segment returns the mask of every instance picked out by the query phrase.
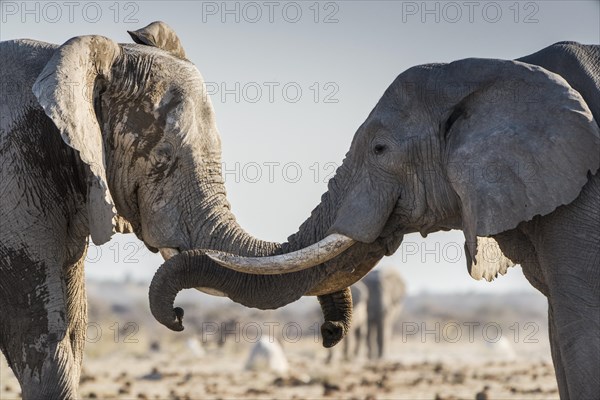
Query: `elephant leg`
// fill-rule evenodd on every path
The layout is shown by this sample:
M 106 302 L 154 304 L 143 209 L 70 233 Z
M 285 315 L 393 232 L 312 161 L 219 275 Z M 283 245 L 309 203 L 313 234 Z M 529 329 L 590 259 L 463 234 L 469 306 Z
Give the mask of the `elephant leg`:
M 548 314 L 549 339 L 554 367 L 559 390 L 559 395 L 562 400 L 567 400 L 569 399 L 566 376 L 562 362 L 558 341 L 556 335 L 556 329 L 553 318 L 551 305 L 549 303 Z
M 350 345 L 352 341 L 353 340 L 352 335 L 347 335 L 343 341 L 343 357 L 345 361 L 348 361 L 350 359 L 349 348 L 350 350 Z
M 376 325 L 377 350 L 377 358 L 379 359 L 383 358 L 385 342 L 386 331 L 385 326 L 385 317 L 377 320 Z
M 67 399 L 76 398 L 83 352 L 87 312 L 86 307 L 82 259 L 74 265 L 66 267 L 46 267 L 47 263 L 16 264 L 12 269 L 7 268 L 3 270 L 3 277 L 14 286 L 9 292 L 2 290 L 10 297 L 2 296 L 2 349 L 20 384 L 24 399 Z M 39 271 L 42 267 L 46 274 L 23 275 L 23 270 Z M 29 280 L 13 279 L 28 275 Z
M 361 343 L 363 339 L 362 330 L 364 329 L 361 327 L 357 327 L 355 331 L 354 338 L 355 345 L 354 348 L 354 357 L 357 359 L 360 353 Z
M 582 305 L 575 305 L 578 299 L 585 298 L 585 293 L 573 293 L 568 296 L 553 295 L 550 300 L 552 305 L 552 312 L 551 341 L 553 356 L 561 398 L 581 399 L 597 397 L 600 392 L 600 378 L 597 373 L 600 369 L 600 345 L 599 326 L 600 318 L 598 305 L 585 311 L 586 307 Z
M 568 207 L 558 209 L 550 215 L 532 223 L 526 228 L 535 246 L 538 258 L 544 272 L 544 279 L 547 286 L 552 320 L 551 334 L 554 354 L 559 355 L 560 364 L 556 365 L 558 375 L 561 394 L 568 392 L 568 398 L 575 399 L 597 398 L 600 391 L 600 305 L 600 232 L 597 228 L 600 224 L 600 205 L 598 201 L 600 187 L 585 187 L 578 199 Z M 561 380 L 566 380 L 567 385 L 561 384 Z
M 328 353 L 326 358 L 325 361 L 326 364 L 330 364 L 333 358 L 334 352 L 334 348 L 330 348 L 326 350 Z
M 369 320 L 367 324 L 367 331 L 366 335 L 367 347 L 367 354 L 369 359 L 374 359 L 375 357 L 375 348 L 374 344 L 376 333 L 376 326 L 375 321 Z

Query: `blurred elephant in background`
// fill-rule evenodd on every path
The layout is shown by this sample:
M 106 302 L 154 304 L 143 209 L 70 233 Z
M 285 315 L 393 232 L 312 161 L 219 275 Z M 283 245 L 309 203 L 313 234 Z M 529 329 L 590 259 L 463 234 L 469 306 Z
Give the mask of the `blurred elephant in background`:
M 342 336 L 351 314 L 350 285 L 362 278 L 383 256 L 395 253 L 405 234 L 417 232 L 424 236 L 435 231 L 457 229 L 464 231 L 468 269 L 473 278 L 492 279 L 516 263 L 520 264 L 528 281 L 548 298 L 551 349 L 561 398 L 597 398 L 600 388 L 600 286 L 600 175 L 600 46 L 561 42 L 519 60 L 469 59 L 413 67 L 397 76 L 356 133 L 345 158 L 308 221 L 276 251 L 263 258 L 249 258 L 210 251 L 188 251 L 166 262 L 156 273 L 150 288 L 151 308 L 156 319 L 172 329 L 181 329 L 178 309 L 172 309 L 176 293 L 183 288 L 208 286 L 249 307 L 278 308 L 305 295 L 318 295 L 326 315 L 324 335 Z M 327 321 L 337 323 L 337 330 L 326 327 Z M 215 266 L 213 260 L 228 268 Z
M 369 293 L 367 308 L 368 317 L 366 335 L 367 350 L 369 359 L 379 359 L 384 357 L 385 353 L 389 348 L 389 344 L 393 334 L 394 323 L 398 319 L 406 293 L 405 283 L 398 271 L 392 268 L 376 269 L 369 273 L 362 281 L 367 286 Z
M 75 399 L 79 381 L 87 319 L 84 267 L 89 235 L 97 245 L 108 242 L 114 232 L 133 232 L 154 252 L 160 250 L 165 258 L 187 249 L 208 248 L 255 256 L 272 253 L 277 244 L 258 241 L 241 229 L 230 209 L 221 172 L 221 142 L 212 105 L 199 71 L 187 58 L 177 35 L 164 23 L 156 22 L 130 34 L 136 44 L 119 44 L 105 37 L 95 35 L 74 37 L 60 46 L 33 40 L 13 40 L 0 43 L 0 79 L 3 83 L 0 93 L 0 347 L 21 386 L 23 398 Z
M 398 271 L 392 268 L 384 268 L 371 271 L 360 281 L 350 286 L 352 297 L 352 321 L 342 342 L 344 359 L 348 360 L 351 356 L 358 357 L 362 344 L 366 344 L 368 359 L 375 359 L 382 358 L 393 334 L 394 324 L 400 314 L 406 293 L 405 283 Z M 333 348 L 329 351 L 327 362 L 331 361 L 334 355 Z

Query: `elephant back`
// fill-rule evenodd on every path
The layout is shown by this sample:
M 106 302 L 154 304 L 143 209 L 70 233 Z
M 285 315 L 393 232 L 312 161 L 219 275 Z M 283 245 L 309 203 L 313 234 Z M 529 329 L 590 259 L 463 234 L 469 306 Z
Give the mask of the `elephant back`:
M 585 45 L 574 42 L 559 42 L 530 55 L 517 59 L 519 61 L 539 66 L 544 68 L 563 77 L 569 84 L 573 88 L 578 91 L 586 102 L 596 121 L 600 125 L 600 45 Z
M 48 61 L 54 53 L 58 46 L 43 42 L 24 39 L 0 42 L 0 80 L 4 84 L 0 92 L 0 110 L 2 117 L 0 124 L 0 129 L 5 133 L 10 132 L 10 127 L 22 117 L 23 110 L 30 108 L 41 108 L 31 89 L 38 76 Z

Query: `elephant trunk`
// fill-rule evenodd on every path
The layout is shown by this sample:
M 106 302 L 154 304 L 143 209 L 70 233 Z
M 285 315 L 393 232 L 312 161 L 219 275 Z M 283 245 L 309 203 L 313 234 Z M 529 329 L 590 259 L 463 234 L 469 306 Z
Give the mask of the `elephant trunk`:
M 201 249 L 208 249 L 221 251 L 243 256 L 266 256 L 282 253 L 281 243 L 259 240 L 248 233 L 238 223 L 235 216 L 231 211 L 231 207 L 226 194 L 225 184 L 222 174 L 222 168 L 220 163 L 209 163 L 195 171 L 190 180 L 185 180 L 181 185 L 183 189 L 179 196 L 184 199 L 184 214 L 182 220 L 183 225 L 190 221 L 185 228 L 189 236 L 187 246 L 180 250 Z
M 179 331 L 183 329 L 183 309 L 173 306 L 178 292 L 184 289 L 197 288 L 210 294 L 223 295 L 245 306 L 262 309 L 273 309 L 281 307 L 298 299 L 326 280 L 327 271 L 324 265 L 308 270 L 285 274 L 269 275 L 255 275 L 236 271 L 222 267 L 207 256 L 200 250 L 187 250 L 171 257 L 157 270 L 150 286 L 149 297 L 151 312 L 158 322 L 173 330 Z M 263 241 L 253 237 L 241 228 L 230 211 L 226 199 L 222 196 L 221 207 L 213 207 L 209 214 L 202 213 L 203 227 L 194 232 L 195 242 L 193 247 L 200 248 L 216 249 L 246 256 L 270 256 L 293 251 L 294 247 L 301 248 L 307 243 L 311 242 L 326 229 L 315 225 L 327 221 L 323 214 L 326 207 L 319 206 L 308 221 L 303 224 L 299 232 L 289 238 L 289 242 L 283 244 Z
M 352 316 L 352 310 L 353 308 L 351 290 L 347 287 L 340 291 L 326 295 L 317 296 L 322 309 L 325 321 L 321 327 L 321 332 L 323 339 L 323 346 L 329 348 L 335 345 L 345 337 L 350 327 Z
M 320 269 L 283 275 L 261 276 L 241 273 L 220 267 L 206 256 L 200 250 L 190 250 L 173 257 L 164 263 L 157 271 L 151 283 L 149 293 L 151 311 L 156 320 L 171 329 L 177 331 L 183 330 L 183 310 L 179 308 L 173 308 L 175 298 L 179 290 L 200 287 L 205 287 L 225 294 L 234 301 L 248 307 L 263 309 L 273 309 L 281 307 L 298 299 L 319 281 L 323 279 L 324 270 Z
M 304 295 L 326 295 L 342 291 L 365 275 L 385 253 L 385 245 L 381 243 L 366 244 L 358 243 L 334 258 L 307 270 L 275 275 L 257 275 L 234 271 L 223 267 L 208 258 L 203 252 L 192 250 L 183 252 L 173 257 L 160 267 L 153 280 L 150 290 L 150 303 L 153 314 L 158 321 L 175 331 L 183 329 L 181 324 L 182 310 L 172 306 L 178 291 L 189 288 L 200 288 L 204 291 L 222 294 L 245 306 L 263 309 L 275 309 L 296 300 Z M 189 230 L 196 239 L 191 248 L 220 250 L 240 255 L 255 256 L 268 256 L 292 252 L 306 247 L 323 239 L 336 217 L 339 202 L 343 197 L 350 169 L 345 161 L 329 183 L 327 192 L 322 196 L 320 204 L 312 211 L 311 215 L 300 227 L 297 233 L 289 237 L 287 243 L 282 244 L 262 241 L 251 236 L 240 227 L 232 214 L 223 189 L 216 188 L 220 193 L 215 194 L 214 189 L 209 199 L 213 206 L 201 205 L 194 228 Z M 345 326 L 350 322 L 328 310 L 333 315 L 325 320 L 342 321 Z

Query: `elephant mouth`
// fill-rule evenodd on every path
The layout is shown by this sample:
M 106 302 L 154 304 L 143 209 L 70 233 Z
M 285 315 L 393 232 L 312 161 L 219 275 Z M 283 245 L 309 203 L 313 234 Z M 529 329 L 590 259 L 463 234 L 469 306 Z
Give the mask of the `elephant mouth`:
M 383 237 L 381 239 L 383 243 L 385 250 L 385 256 L 390 256 L 394 254 L 400 246 L 402 242 L 404 237 L 404 233 L 402 233 L 402 230 L 397 230 L 399 231 L 389 236 Z
M 159 251 L 159 249 L 155 247 L 149 245 L 144 242 L 143 242 L 147 249 L 153 253 L 158 253 Z
M 401 207 L 397 204 L 381 232 L 378 241 L 379 239 L 385 248 L 385 255 L 390 256 L 395 253 L 403 241 L 404 235 L 410 233 L 410 229 L 407 229 L 404 219 L 404 214 Z
M 143 231 L 142 227 L 140 223 L 128 222 L 130 223 L 133 230 L 133 232 L 136 236 L 146 247 L 150 252 L 155 253 L 155 254 L 159 252 L 159 248 L 151 245 L 144 239 Z

